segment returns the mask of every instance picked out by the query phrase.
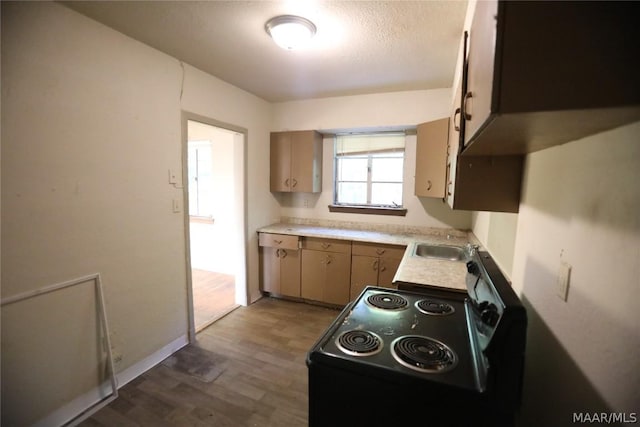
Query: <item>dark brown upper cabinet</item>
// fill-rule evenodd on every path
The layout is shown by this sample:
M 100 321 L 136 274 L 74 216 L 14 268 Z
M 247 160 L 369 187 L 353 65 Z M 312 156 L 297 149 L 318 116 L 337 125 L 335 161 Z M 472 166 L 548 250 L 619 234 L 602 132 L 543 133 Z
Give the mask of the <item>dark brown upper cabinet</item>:
M 572 1 L 478 1 L 470 30 L 466 88 L 461 107 L 465 126 L 461 156 L 519 155 L 537 151 L 640 120 L 640 80 L 637 76 L 640 65 L 640 38 L 637 33 L 640 2 Z

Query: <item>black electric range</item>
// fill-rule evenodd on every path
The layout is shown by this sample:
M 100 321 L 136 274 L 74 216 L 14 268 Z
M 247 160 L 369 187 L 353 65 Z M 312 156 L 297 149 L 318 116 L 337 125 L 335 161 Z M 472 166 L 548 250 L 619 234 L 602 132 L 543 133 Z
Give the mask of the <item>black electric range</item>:
M 488 253 L 471 250 L 467 264 L 467 295 L 406 291 L 369 286 L 345 308 L 310 350 L 307 357 L 309 380 L 309 423 L 310 427 L 327 426 L 394 426 L 409 423 L 430 426 L 491 426 L 512 425 L 520 400 L 526 329 L 526 311 Z

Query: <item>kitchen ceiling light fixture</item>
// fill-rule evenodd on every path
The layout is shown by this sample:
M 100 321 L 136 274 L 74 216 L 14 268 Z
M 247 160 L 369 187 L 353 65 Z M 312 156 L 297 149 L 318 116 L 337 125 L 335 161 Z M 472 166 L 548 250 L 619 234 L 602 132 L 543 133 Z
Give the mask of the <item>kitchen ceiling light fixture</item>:
M 307 44 L 316 33 L 316 26 L 309 20 L 302 17 L 291 15 L 281 15 L 273 18 L 266 22 L 265 27 L 266 31 L 281 48 L 288 50 L 292 50 L 300 48 Z

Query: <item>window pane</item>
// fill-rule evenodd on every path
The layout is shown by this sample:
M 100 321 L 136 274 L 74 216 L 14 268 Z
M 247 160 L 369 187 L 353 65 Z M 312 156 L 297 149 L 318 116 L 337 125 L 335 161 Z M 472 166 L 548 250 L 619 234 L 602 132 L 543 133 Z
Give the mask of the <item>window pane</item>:
M 396 183 L 372 183 L 372 197 L 371 204 L 390 205 L 402 205 L 402 184 L 400 183 L 394 184 Z
M 367 200 L 367 187 L 366 183 L 338 183 L 337 188 L 337 203 L 358 204 L 366 204 Z
M 403 176 L 403 158 L 372 158 L 372 181 L 383 181 L 402 182 Z
M 348 157 L 344 158 L 338 158 L 337 165 L 338 181 L 367 181 L 367 164 L 368 162 L 366 158 L 351 158 Z

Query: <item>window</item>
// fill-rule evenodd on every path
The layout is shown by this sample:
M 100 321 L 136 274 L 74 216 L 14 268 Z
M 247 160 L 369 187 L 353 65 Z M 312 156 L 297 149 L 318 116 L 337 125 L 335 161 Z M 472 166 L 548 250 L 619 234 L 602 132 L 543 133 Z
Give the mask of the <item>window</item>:
M 402 207 L 403 173 L 405 137 L 404 133 L 382 133 L 376 134 L 339 135 L 335 139 L 335 172 L 334 205 L 343 206 L 398 208 Z

